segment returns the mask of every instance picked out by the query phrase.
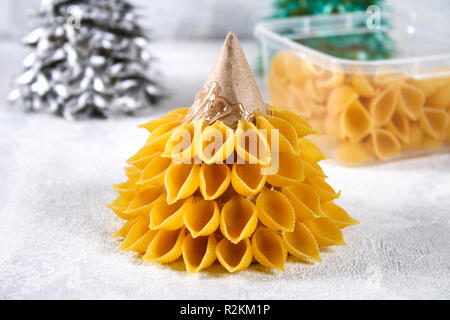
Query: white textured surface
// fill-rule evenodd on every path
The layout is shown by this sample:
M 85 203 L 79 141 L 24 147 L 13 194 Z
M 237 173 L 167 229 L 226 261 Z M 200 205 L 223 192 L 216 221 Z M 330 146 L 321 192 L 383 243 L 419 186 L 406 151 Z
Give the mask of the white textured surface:
M 332 185 L 343 190 L 339 203 L 361 222 L 359 226 L 345 229 L 344 236 L 348 246 L 329 249 L 322 254 L 323 263 L 315 265 L 294 262 L 291 258 L 284 273 L 271 273 L 257 267 L 232 275 L 222 273 L 218 266 L 207 272 L 191 275 L 183 271 L 182 261 L 169 267 L 149 263 L 144 264 L 130 255 L 117 250 L 117 241 L 108 237 L 121 223 L 105 205 L 116 196 L 110 185 L 126 179 L 121 169 L 125 161 L 146 139 L 145 131 L 136 127 L 144 118 L 126 118 L 69 123 L 53 116 L 26 114 L 9 109 L 3 101 L 0 110 L 0 299 L 25 298 L 167 298 L 224 298 L 284 299 L 327 298 L 429 298 L 450 299 L 450 228 L 450 155 L 446 154 L 357 169 L 341 167 L 330 161 L 322 164 Z M 195 92 L 201 85 L 220 46 L 216 43 L 157 43 L 152 50 L 158 53 L 170 87 L 176 94 L 162 103 L 163 107 L 182 107 L 190 103 Z M 17 47 L 4 42 L 0 46 L 1 82 L 0 95 L 6 97 L 6 85 L 13 71 L 17 71 L 23 52 Z M 251 58 L 256 52 L 254 44 L 242 43 Z

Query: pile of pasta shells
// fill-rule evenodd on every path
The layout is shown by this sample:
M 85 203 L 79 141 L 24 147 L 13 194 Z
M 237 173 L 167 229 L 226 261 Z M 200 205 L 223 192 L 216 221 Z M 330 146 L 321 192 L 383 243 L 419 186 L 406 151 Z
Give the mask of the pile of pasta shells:
M 324 134 L 316 138 L 324 148 L 331 149 L 337 159 L 347 164 L 358 164 L 395 157 L 413 151 L 421 151 L 439 148 L 450 141 L 450 77 L 433 77 L 419 80 L 407 78 L 404 74 L 385 67 L 379 68 L 375 74 L 369 75 L 356 71 L 351 74 L 344 73 L 340 65 L 336 64 L 330 65 L 330 69 L 325 69 L 313 63 L 308 59 L 301 59 L 285 51 L 280 51 L 272 58 L 269 79 L 269 89 L 272 103 L 286 107 L 297 112 L 309 122 L 313 128 Z M 430 74 L 444 71 L 448 73 L 448 68 L 435 68 Z
M 145 261 L 169 263 L 182 257 L 187 272 L 195 272 L 207 268 L 217 261 L 230 273 L 245 269 L 253 262 L 272 268 L 283 270 L 288 254 L 303 260 L 321 261 L 319 247 L 345 244 L 341 229 L 359 223 L 334 202 L 340 195 L 326 181 L 326 176 L 318 163 L 327 156 L 305 136 L 315 133 L 308 123 L 295 113 L 271 106 L 268 114 L 257 111 L 251 120 L 241 119 L 234 129 L 219 121 L 212 123 L 184 121 L 188 108 L 177 109 L 158 119 L 150 121 L 140 126 L 148 130 L 150 134 L 144 146 L 128 160 L 125 172 L 129 180 L 113 186 L 120 195 L 108 206 L 126 223 L 112 236 L 122 238 L 119 249 L 136 252 Z M 262 168 L 268 167 L 275 158 L 269 145 L 271 129 L 276 129 L 279 134 L 279 170 L 274 174 L 263 174 Z M 209 155 L 204 152 L 212 129 L 223 133 L 223 145 Z M 192 139 L 182 150 L 175 148 L 182 132 L 191 132 Z M 252 135 L 258 140 L 258 153 L 253 152 L 247 146 L 244 133 Z M 269 134 L 261 135 L 262 129 L 268 130 Z

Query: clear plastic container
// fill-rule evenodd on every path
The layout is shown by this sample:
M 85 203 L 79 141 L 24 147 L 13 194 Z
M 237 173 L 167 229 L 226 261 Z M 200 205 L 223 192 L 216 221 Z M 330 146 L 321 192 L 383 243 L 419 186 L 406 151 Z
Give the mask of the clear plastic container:
M 345 14 L 310 16 L 272 20 L 257 24 L 255 34 L 262 46 L 265 72 L 271 103 L 294 110 L 304 117 L 320 134 L 313 138 L 329 154 L 342 163 L 356 165 L 450 150 L 450 21 L 439 21 L 434 17 L 422 17 L 416 13 L 404 14 L 383 11 L 380 15 L 379 24 L 373 25 L 373 17 L 364 12 Z

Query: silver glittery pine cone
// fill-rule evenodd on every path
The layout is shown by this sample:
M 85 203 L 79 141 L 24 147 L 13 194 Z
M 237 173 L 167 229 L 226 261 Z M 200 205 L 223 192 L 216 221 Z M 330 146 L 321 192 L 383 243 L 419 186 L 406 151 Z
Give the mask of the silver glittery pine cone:
M 151 68 L 153 60 L 147 49 L 148 41 L 137 22 L 137 16 L 132 5 L 123 0 L 43 0 L 41 7 L 34 15 L 40 20 L 40 26 L 23 39 L 23 43 L 33 49 L 23 61 L 24 71 L 16 80 L 17 87 L 10 93 L 9 99 L 23 106 L 26 110 L 56 113 L 70 120 L 95 116 L 106 117 L 114 113 L 132 114 L 136 111 L 155 104 L 162 94 L 162 90 L 154 79 L 156 72 Z

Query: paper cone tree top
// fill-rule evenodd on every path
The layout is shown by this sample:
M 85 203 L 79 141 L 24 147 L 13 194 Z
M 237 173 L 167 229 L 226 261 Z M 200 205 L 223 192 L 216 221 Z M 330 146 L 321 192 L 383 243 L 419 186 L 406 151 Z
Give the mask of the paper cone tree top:
M 125 172 L 129 179 L 114 186 L 120 195 L 108 206 L 125 221 L 123 227 L 113 235 L 124 239 L 118 248 L 141 253 L 144 260 L 168 263 L 182 257 L 187 271 L 194 272 L 208 268 L 217 260 L 228 272 L 244 270 L 254 261 L 268 268 L 283 269 L 288 253 L 304 260 L 320 261 L 319 247 L 344 244 L 341 228 L 359 223 L 333 202 L 341 195 L 325 182 L 326 177 L 318 162 L 327 157 L 317 146 L 305 137 L 315 132 L 310 125 L 297 114 L 275 106 L 265 106 L 236 36 L 229 34 L 204 87 L 199 93 L 191 107 L 174 110 L 164 116 L 141 125 L 150 134 L 144 146 L 128 160 Z M 252 148 L 250 141 L 254 142 L 256 148 Z
M 205 120 L 210 124 L 218 120 L 231 127 L 235 126 L 240 119 L 248 120 L 252 118 L 255 110 L 259 110 L 267 114 L 268 110 L 256 83 L 244 53 L 238 39 L 231 31 L 227 36 L 219 54 L 202 88 L 197 94 L 193 103 L 186 117 L 190 121 Z

